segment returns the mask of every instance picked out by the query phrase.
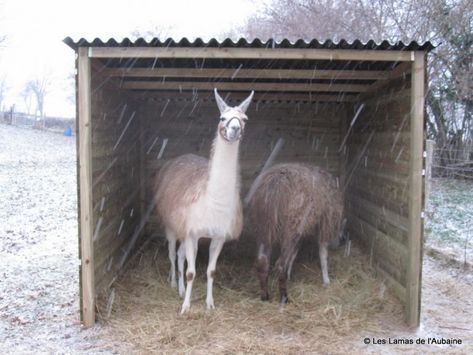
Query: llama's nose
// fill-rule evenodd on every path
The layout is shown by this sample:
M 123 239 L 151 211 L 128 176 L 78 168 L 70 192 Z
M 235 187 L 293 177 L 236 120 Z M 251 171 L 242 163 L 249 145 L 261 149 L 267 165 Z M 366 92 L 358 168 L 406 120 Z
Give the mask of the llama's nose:
M 233 132 L 234 133 L 236 134 L 237 133 L 241 130 L 240 126 L 232 126 L 230 127 Z
M 227 133 L 227 138 L 230 140 L 235 140 L 239 138 L 240 137 L 240 133 L 241 129 L 238 127 L 229 127 L 228 134 Z
M 232 119 L 229 123 L 227 127 L 229 137 L 227 138 L 234 139 L 240 136 L 241 131 L 241 127 L 239 122 L 238 119 Z

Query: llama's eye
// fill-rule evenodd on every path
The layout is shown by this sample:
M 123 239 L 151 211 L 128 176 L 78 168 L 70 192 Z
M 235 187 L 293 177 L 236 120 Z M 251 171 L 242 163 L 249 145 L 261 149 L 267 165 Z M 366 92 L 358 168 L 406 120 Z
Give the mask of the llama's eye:
M 220 117 L 220 121 L 222 122 L 226 120 L 225 119 L 224 117 Z

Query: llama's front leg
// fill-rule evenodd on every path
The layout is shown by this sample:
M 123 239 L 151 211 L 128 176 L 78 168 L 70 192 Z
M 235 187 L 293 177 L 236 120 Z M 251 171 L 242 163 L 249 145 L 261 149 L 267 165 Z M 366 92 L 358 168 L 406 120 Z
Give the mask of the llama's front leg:
M 170 269 L 169 273 L 168 280 L 171 284 L 172 289 L 177 287 L 176 278 L 176 271 L 175 267 L 176 261 L 176 239 L 173 233 L 168 229 L 166 229 L 166 237 L 168 241 L 168 252 L 170 263 Z
M 319 255 L 320 259 L 321 267 L 323 282 L 324 286 L 328 286 L 330 284 L 330 280 L 328 274 L 327 260 L 328 256 L 328 243 L 320 243 L 319 246 Z
M 206 303 L 208 309 L 215 309 L 214 303 L 213 296 L 213 284 L 216 267 L 217 260 L 220 253 L 224 244 L 224 239 L 212 239 L 210 244 L 209 251 L 209 261 L 207 271 L 207 292 Z
M 179 247 L 178 250 L 178 274 L 179 278 L 178 282 L 179 288 L 179 294 L 181 298 L 184 298 L 185 294 L 184 273 L 184 267 L 185 259 L 186 255 L 185 244 L 184 242 L 181 242 Z
M 181 314 L 186 313 L 190 308 L 191 302 L 191 297 L 193 282 L 195 278 L 196 271 L 195 266 L 195 261 L 197 252 L 198 244 L 198 240 L 188 236 L 184 242 L 185 246 L 185 251 L 187 263 L 186 279 L 187 281 L 184 300 L 181 310 Z

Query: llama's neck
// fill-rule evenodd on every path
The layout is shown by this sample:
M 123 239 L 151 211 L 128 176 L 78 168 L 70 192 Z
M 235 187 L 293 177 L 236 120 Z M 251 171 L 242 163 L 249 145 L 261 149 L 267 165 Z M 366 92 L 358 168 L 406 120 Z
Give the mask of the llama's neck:
M 207 194 L 214 200 L 225 200 L 234 198 L 235 194 L 239 189 L 239 165 L 238 161 L 239 147 L 239 141 L 233 142 L 227 142 L 218 133 L 214 141 L 213 151 L 210 160 L 210 164 L 209 179 L 207 187 Z

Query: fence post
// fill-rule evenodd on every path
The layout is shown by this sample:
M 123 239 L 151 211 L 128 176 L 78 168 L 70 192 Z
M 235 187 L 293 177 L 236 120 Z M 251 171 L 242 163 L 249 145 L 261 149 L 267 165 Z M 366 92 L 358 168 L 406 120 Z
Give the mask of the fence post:
M 15 124 L 14 123 L 14 117 L 15 105 L 12 105 L 10 109 L 9 116 L 9 122 L 7 122 L 11 125 Z
M 432 168 L 433 160 L 434 149 L 435 145 L 435 141 L 433 140 L 426 140 L 426 151 L 425 174 L 425 201 L 424 205 L 426 210 L 428 209 L 429 205 L 429 200 L 431 189 Z

